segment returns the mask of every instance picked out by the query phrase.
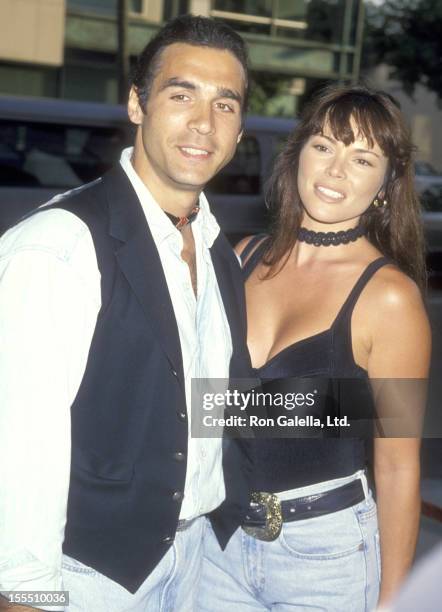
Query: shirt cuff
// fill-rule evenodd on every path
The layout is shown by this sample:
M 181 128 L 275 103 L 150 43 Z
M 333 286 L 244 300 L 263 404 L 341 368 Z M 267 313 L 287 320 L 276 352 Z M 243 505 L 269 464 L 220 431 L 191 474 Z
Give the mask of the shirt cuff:
M 0 559 L 0 590 L 2 593 L 7 592 L 24 592 L 28 593 L 26 601 L 16 601 L 13 603 L 24 605 L 51 612 L 64 612 L 67 607 L 57 604 L 56 599 L 61 597 L 61 591 L 63 591 L 63 586 L 61 570 L 57 571 L 48 567 L 40 561 L 30 551 L 24 551 L 7 560 Z M 47 603 L 52 603 L 49 607 L 43 600 L 46 597 Z M 41 592 L 50 593 L 46 596 L 42 596 Z M 35 602 L 31 601 L 35 597 Z

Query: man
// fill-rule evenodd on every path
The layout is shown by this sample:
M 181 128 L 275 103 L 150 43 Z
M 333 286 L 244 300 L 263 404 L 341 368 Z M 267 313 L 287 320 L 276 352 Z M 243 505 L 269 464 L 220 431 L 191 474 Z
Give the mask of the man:
M 223 377 L 249 375 L 250 363 L 245 343 L 245 314 L 240 269 L 201 192 L 207 182 L 232 158 L 239 140 L 248 87 L 245 44 L 232 29 L 208 19 L 186 16 L 167 24 L 141 53 L 129 97 L 128 113 L 136 128 L 134 148 L 123 151 L 120 164 L 101 179 L 57 198 L 11 230 L 0 242 L 0 427 L 2 434 L 0 465 L 0 591 L 70 591 L 69 611 L 103 612 L 195 610 L 194 599 L 199 572 L 204 516 L 219 506 L 227 494 L 239 514 L 248 498 L 243 482 L 249 467 L 239 459 L 238 447 L 232 441 L 223 461 L 235 461 L 236 469 L 223 477 L 221 441 L 190 438 L 190 384 L 192 377 Z M 218 523 L 219 540 L 225 544 L 235 526 Z M 46 607 L 38 600 L 34 605 L 42 609 L 63 610 L 63 605 Z

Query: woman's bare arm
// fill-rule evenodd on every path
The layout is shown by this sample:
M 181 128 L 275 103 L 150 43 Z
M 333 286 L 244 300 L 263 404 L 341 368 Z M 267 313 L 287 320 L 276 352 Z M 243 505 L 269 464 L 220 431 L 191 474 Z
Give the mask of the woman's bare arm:
M 381 422 L 385 420 L 387 437 L 375 439 L 374 467 L 381 547 L 382 575 L 380 603 L 386 603 L 397 589 L 409 569 L 413 559 L 418 531 L 420 511 L 420 495 L 419 428 L 424 409 L 431 345 L 431 336 L 429 324 L 419 291 L 412 281 L 396 270 L 387 270 L 378 286 L 375 315 L 371 318 L 372 336 L 371 349 L 368 362 L 368 372 L 378 396 Z M 392 437 L 407 434 L 411 437 Z M 383 419 L 392 415 L 393 419 Z

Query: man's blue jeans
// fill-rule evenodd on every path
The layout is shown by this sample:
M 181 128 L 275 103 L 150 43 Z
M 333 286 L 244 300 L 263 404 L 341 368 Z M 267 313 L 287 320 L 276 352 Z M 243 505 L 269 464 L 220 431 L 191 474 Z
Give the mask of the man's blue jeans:
M 67 612 L 195 612 L 197 591 L 200 577 L 202 554 L 202 541 L 206 518 L 197 518 L 186 530 L 178 531 L 173 545 L 154 570 L 146 579 L 136 593 L 132 594 L 118 584 L 91 568 L 65 555 L 63 557 L 63 575 L 64 589 L 70 592 L 70 603 Z
M 366 496 L 365 500 L 350 508 L 319 517 L 284 523 L 281 535 L 274 542 L 264 542 L 247 535 L 241 528 L 236 531 L 224 552 L 220 548 L 211 528 L 207 528 L 205 533 L 203 570 L 198 600 L 197 612 L 261 612 L 265 611 L 280 612 L 297 610 L 307 612 L 366 612 L 375 608 L 379 593 L 380 571 L 379 537 L 377 523 L 376 505 L 368 489 L 365 473 L 359 472 L 351 476 L 289 491 L 277 495 L 282 499 L 289 499 L 335 488 L 356 478 L 361 478 Z

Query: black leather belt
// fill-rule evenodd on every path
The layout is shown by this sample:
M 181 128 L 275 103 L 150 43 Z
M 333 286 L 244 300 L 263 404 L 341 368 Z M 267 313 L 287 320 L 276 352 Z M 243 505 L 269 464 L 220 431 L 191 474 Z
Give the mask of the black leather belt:
M 266 541 L 273 541 L 278 537 L 282 527 L 282 523 L 317 517 L 345 509 L 359 503 L 366 499 L 360 478 L 334 489 L 289 500 L 280 501 L 275 494 L 260 492 L 252 493 L 250 504 L 242 527 L 245 532 L 254 537 Z

